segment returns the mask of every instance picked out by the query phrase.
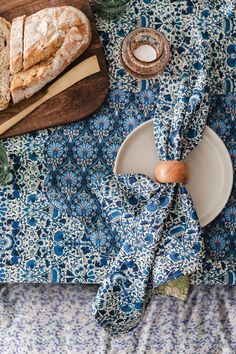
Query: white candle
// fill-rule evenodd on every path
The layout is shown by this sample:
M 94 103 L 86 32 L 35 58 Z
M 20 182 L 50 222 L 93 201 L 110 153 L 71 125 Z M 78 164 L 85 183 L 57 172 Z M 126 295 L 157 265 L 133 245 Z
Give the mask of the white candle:
M 154 48 L 150 45 L 144 44 L 145 45 L 141 45 L 134 50 L 134 55 L 138 60 L 146 62 L 150 62 L 154 61 L 157 57 L 157 54 Z

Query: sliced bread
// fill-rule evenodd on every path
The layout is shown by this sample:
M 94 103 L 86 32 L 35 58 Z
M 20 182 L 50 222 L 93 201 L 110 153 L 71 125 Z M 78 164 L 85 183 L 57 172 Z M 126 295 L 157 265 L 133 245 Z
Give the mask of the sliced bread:
M 23 38 L 24 24 L 26 16 L 25 15 L 13 19 L 12 23 L 10 41 L 10 73 L 13 74 L 17 73 L 22 70 L 23 66 Z
M 13 102 L 16 103 L 25 98 L 31 97 L 34 93 L 38 91 L 49 82 L 58 76 L 67 66 L 84 52 L 90 43 L 91 39 L 91 30 L 89 21 L 83 12 L 71 6 L 61 6 L 63 7 L 50 8 L 42 10 L 26 18 L 24 29 L 24 39 L 23 70 L 13 75 L 11 82 L 11 91 Z
M 10 31 L 11 27 L 10 23 L 3 18 L 0 18 L 0 73 L 0 110 L 3 110 L 7 108 L 9 104 L 10 98 L 10 78 L 9 61 L 9 57 Z
M 79 10 L 71 6 L 62 6 L 58 7 L 46 8 L 26 18 L 24 36 L 24 69 L 27 69 L 32 66 L 48 59 L 60 48 L 64 40 L 68 30 L 74 27 L 78 28 L 81 33 L 84 31 L 85 35 L 89 32 L 90 26 L 87 17 Z

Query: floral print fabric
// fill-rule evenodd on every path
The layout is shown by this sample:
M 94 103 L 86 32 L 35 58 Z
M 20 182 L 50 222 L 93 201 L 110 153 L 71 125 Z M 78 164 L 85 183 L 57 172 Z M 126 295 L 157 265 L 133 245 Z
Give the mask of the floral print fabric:
M 153 296 L 143 320 L 135 330 L 118 338 L 113 338 L 97 325 L 91 313 L 91 306 L 97 291 L 97 286 L 60 284 L 18 284 L 7 286 L 0 296 L 0 340 L 1 352 L 5 354 L 26 354 L 30 353 L 39 354 L 116 354 L 166 354 L 170 353 L 181 354 L 203 354 L 207 353 L 224 354 L 234 354 L 236 350 L 236 287 L 224 286 L 195 286 L 191 288 L 188 301 L 184 303 L 180 300 L 161 296 Z
M 119 251 L 123 242 L 109 227 L 105 227 L 99 202 L 93 191 L 95 183 L 111 172 L 120 145 L 126 136 L 141 123 L 155 116 L 160 97 L 164 97 L 165 93 L 161 91 L 161 79 L 139 82 L 128 76 L 120 66 L 119 57 L 120 44 L 125 35 L 139 26 L 151 26 L 161 31 L 171 43 L 172 56 L 171 62 L 163 75 L 181 75 L 182 61 L 189 49 L 190 40 L 189 29 L 193 25 L 201 29 L 201 40 L 207 41 L 213 52 L 213 64 L 211 72 L 213 85 L 208 123 L 226 143 L 235 166 L 235 109 L 236 105 L 235 84 L 235 6 L 233 1 L 169 1 L 133 0 L 128 12 L 116 22 L 97 19 L 97 24 L 100 31 L 108 64 L 110 80 L 110 91 L 106 101 L 100 110 L 90 119 L 66 126 L 54 128 L 3 140 L 3 144 L 9 154 L 15 183 L 0 187 L 0 282 L 75 283 L 101 283 Z M 196 272 L 190 277 L 191 283 L 220 284 L 236 284 L 235 203 L 235 194 L 232 195 L 226 207 L 219 217 L 203 231 L 206 253 L 206 257 L 203 261 L 203 269 Z

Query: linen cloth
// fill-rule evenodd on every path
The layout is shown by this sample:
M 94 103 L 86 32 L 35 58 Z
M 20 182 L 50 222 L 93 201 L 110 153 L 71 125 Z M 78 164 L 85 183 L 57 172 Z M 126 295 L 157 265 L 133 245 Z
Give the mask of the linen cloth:
M 66 126 L 41 131 L 10 139 L 4 139 L 3 143 L 10 155 L 11 165 L 14 175 L 14 183 L 0 188 L 1 236 L 0 278 L 2 282 L 67 282 L 100 283 L 120 249 L 122 242 L 110 229 L 105 228 L 99 203 L 92 190 L 94 182 L 111 172 L 117 151 L 124 138 L 140 123 L 153 117 L 157 106 L 160 87 L 158 80 L 138 82 L 128 76 L 120 66 L 119 59 L 120 44 L 125 35 L 138 26 L 152 26 L 161 31 L 172 44 L 172 64 L 167 69 L 177 74 L 180 70 L 181 59 L 189 45 L 188 25 L 194 19 L 202 29 L 202 38 L 207 39 L 216 33 L 221 40 L 209 42 L 214 51 L 215 61 L 213 76 L 215 83 L 208 123 L 225 141 L 233 159 L 235 159 L 235 129 L 234 120 L 236 108 L 235 83 L 235 7 L 232 1 L 140 1 L 131 1 L 130 11 L 116 22 L 96 21 L 100 30 L 109 67 L 111 89 L 108 97 L 102 108 L 91 119 Z M 203 270 L 196 273 L 191 278 L 192 283 L 235 284 L 235 198 L 233 194 L 224 211 L 204 232 L 207 256 L 203 264 Z M 222 52 L 227 54 L 222 59 Z
M 0 345 L 2 354 L 56 354 L 60 353 L 67 354 L 157 354 L 167 354 L 171 353 L 182 354 L 204 354 L 208 353 L 221 354 L 234 354 L 236 350 L 236 287 L 224 286 L 195 286 L 190 289 L 189 299 L 186 303 L 176 299 L 162 296 L 154 296 L 151 301 L 143 320 L 135 330 L 119 338 L 112 338 L 100 327 L 96 323 L 91 314 L 91 306 L 97 291 L 97 286 L 80 285 L 46 284 L 39 285 L 27 284 L 8 285 L 6 290 L 0 295 Z

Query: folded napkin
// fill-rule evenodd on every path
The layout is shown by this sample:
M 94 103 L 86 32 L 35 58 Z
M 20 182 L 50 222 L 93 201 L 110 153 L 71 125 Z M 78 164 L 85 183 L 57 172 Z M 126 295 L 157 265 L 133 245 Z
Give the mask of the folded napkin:
M 93 312 L 98 322 L 109 332 L 114 335 L 129 331 L 138 325 L 149 302 L 154 289 L 162 284 L 194 272 L 201 267 L 204 247 L 198 218 L 190 197 L 184 185 L 175 183 L 160 184 L 141 174 L 127 174 L 129 175 L 108 176 L 96 187 L 95 192 L 100 201 L 106 222 L 116 234 L 118 238 L 123 240 L 122 246 L 100 287 L 93 306 Z M 154 125 L 154 133 L 157 151 L 161 160 L 185 160 L 188 153 L 201 141 L 209 109 L 211 53 L 197 29 L 193 31 L 192 43 L 179 76 L 173 76 L 165 82 L 164 87 L 160 87 L 160 100 L 155 114 Z

